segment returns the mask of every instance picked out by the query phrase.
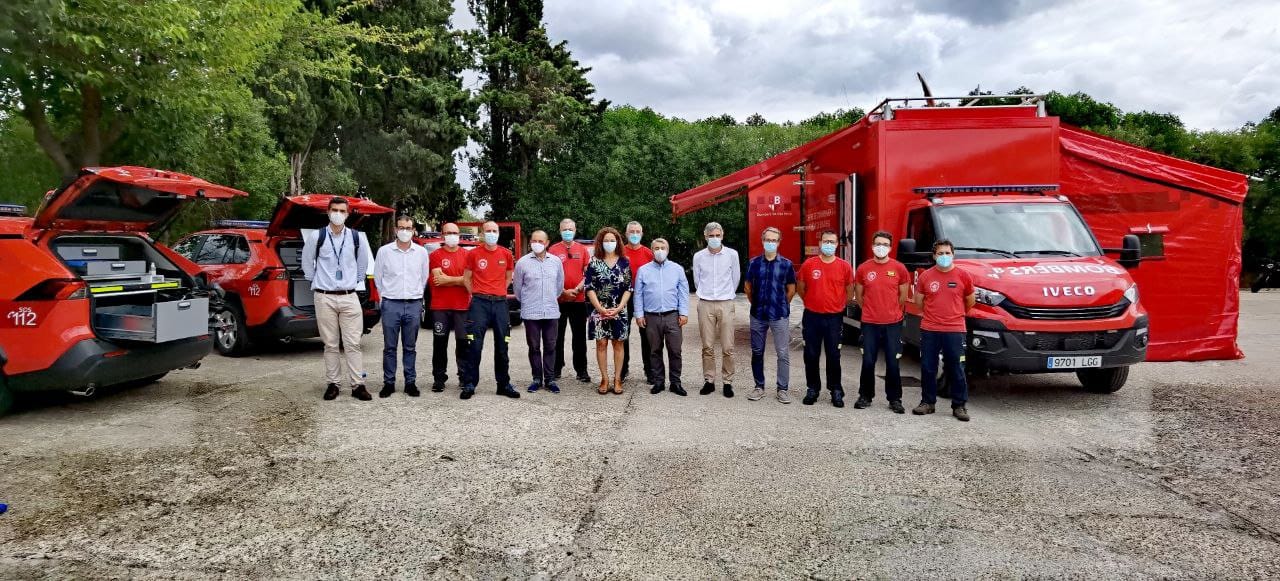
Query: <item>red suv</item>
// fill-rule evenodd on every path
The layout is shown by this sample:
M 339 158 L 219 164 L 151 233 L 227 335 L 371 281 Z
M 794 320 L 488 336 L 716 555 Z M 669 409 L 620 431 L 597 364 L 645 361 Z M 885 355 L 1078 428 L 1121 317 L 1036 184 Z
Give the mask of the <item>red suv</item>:
M 50 193 L 34 218 L 22 217 L 20 209 L 9 205 L 0 223 L 0 341 L 0 414 L 8 409 L 14 391 L 65 390 L 90 397 L 98 387 L 128 383 L 149 383 L 176 369 L 195 367 L 211 348 L 209 307 L 220 302 L 197 267 L 148 236 L 168 224 L 186 203 L 195 200 L 228 200 L 246 193 L 183 174 L 140 167 L 86 168 L 69 184 Z
M 297 338 L 313 338 L 319 335 L 314 313 L 313 293 L 302 271 L 303 231 L 328 225 L 327 208 L 332 194 L 306 194 L 282 199 L 270 221 L 221 221 L 218 228 L 194 233 L 174 244 L 174 250 L 198 265 L 225 293 L 225 306 L 215 313 L 215 348 L 225 356 L 238 356 L 247 352 L 253 342 L 265 340 L 290 341 Z M 347 225 L 358 230 L 373 226 L 366 234 L 370 242 L 359 250 L 368 256 L 369 269 L 373 268 L 381 222 L 395 211 L 366 199 L 349 197 L 350 213 Z M 366 334 L 379 322 L 378 297 L 370 269 L 365 290 L 358 294 L 364 309 L 364 326 Z

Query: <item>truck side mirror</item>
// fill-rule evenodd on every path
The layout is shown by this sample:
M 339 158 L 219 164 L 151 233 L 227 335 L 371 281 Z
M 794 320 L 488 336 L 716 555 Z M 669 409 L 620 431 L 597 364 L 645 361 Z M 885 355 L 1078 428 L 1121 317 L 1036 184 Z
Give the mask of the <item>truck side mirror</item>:
M 1122 247 L 1118 263 L 1126 269 L 1131 269 L 1136 268 L 1140 265 L 1141 259 L 1141 242 L 1138 236 L 1133 234 L 1123 236 Z
M 910 269 L 914 270 L 918 268 L 929 268 L 932 264 L 932 257 L 931 253 L 927 253 L 917 252 L 917 243 L 915 239 L 907 238 L 901 238 L 898 243 L 898 260 Z

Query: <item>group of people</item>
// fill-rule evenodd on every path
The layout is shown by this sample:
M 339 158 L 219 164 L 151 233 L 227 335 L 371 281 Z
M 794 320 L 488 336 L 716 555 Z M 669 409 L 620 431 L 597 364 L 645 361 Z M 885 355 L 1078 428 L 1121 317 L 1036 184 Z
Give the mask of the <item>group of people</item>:
M 587 338 L 595 342 L 599 394 L 623 394 L 629 366 L 632 327 L 639 333 L 642 368 L 651 393 L 688 394 L 681 383 L 683 328 L 689 320 L 690 294 L 696 294 L 702 358 L 702 396 L 717 392 L 733 398 L 735 297 L 740 282 L 749 302 L 752 389 L 746 399 L 757 402 L 767 394 L 764 360 L 770 333 L 777 361 L 775 400 L 790 404 L 791 303 L 801 295 L 806 391 L 802 404 L 815 405 L 822 391 L 821 359 L 825 354 L 825 386 L 835 407 L 845 406 L 839 356 L 846 306 L 860 306 L 863 359 L 856 409 L 869 408 L 875 396 L 875 366 L 882 353 L 886 364 L 884 393 L 892 412 L 904 413 L 899 365 L 904 308 L 913 277 L 904 265 L 889 257 L 893 236 L 883 231 L 873 234 L 872 257 L 856 268 L 836 255 L 838 236 L 830 231 L 820 234 L 819 252 L 797 268 L 777 251 L 783 235 L 776 227 L 761 232 L 762 254 L 751 259 L 743 277 L 737 252 L 724 244 L 724 227 L 712 221 L 702 230 L 707 245 L 692 258 L 693 290 L 684 267 L 669 258 L 669 241 L 658 237 L 645 246 L 643 225 L 630 221 L 624 234 L 609 226 L 597 231 L 591 250 L 578 241 L 576 223 L 567 217 L 559 225 L 560 240 L 552 245 L 547 231 L 535 230 L 529 237 L 530 252 L 518 258 L 499 242 L 499 225 L 487 221 L 482 228 L 483 244 L 467 251 L 460 246 L 460 229 L 450 222 L 441 228 L 445 244 L 431 252 L 413 242 L 416 227 L 411 216 L 396 218 L 396 240 L 377 250 L 373 277 L 382 297 L 383 356 L 383 399 L 396 393 L 397 352 L 401 355 L 405 394 L 416 397 L 416 345 L 425 289 L 429 289 L 433 333 L 432 392 L 445 391 L 450 334 L 462 400 L 475 395 L 486 335 L 493 332 L 493 360 L 497 395 L 520 398 L 509 374 L 507 286 L 511 286 L 520 304 L 532 377 L 525 391 L 560 393 L 559 381 L 566 366 L 566 331 L 572 331 L 572 367 L 579 382 L 593 383 L 588 371 Z M 316 314 L 325 350 L 328 401 L 339 396 L 343 349 L 353 397 L 369 401 L 359 348 L 360 312 L 354 293 L 365 286 L 360 254 L 349 250 L 352 234 L 345 226 L 346 200 L 334 197 L 329 206 L 331 224 L 317 235 L 311 282 L 316 295 Z M 922 312 L 921 339 L 922 397 L 913 414 L 934 414 L 940 355 L 951 387 L 953 416 L 967 422 L 967 388 L 963 367 L 965 314 L 975 301 L 973 281 L 953 265 L 954 247 L 942 239 L 933 248 L 935 266 L 919 274 L 915 282 L 915 302 Z

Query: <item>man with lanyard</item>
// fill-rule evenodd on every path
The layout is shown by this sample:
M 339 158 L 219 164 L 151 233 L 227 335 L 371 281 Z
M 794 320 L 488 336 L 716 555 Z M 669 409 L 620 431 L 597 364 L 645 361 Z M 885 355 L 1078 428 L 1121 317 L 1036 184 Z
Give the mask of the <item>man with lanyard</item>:
M 965 314 L 974 306 L 976 298 L 973 281 L 967 272 L 954 268 L 954 246 L 948 239 L 935 241 L 933 248 L 935 266 L 920 274 L 915 284 L 915 303 L 922 309 L 921 340 L 922 401 L 912 412 L 915 416 L 935 413 L 939 355 L 941 354 L 951 389 L 951 402 L 953 414 L 960 421 L 970 421 L 966 407 L 967 399 L 967 383 L 963 364 L 964 360 L 966 327 Z
M 428 251 L 411 240 L 416 232 L 413 218 L 401 214 L 396 221 L 396 240 L 379 248 L 376 258 L 374 278 L 382 300 L 381 315 L 384 339 L 383 366 L 384 385 L 378 396 L 385 399 L 395 392 L 397 342 L 402 343 L 405 390 L 407 396 L 418 397 L 420 393 L 416 385 L 416 345 L 422 317 L 422 301 L 428 274 Z
M 585 246 L 576 242 L 576 224 L 572 219 L 566 218 L 560 222 L 560 234 L 562 241 L 553 245 L 549 251 L 561 260 L 564 271 L 564 290 L 559 300 L 560 314 L 558 325 L 554 377 L 559 379 L 565 366 L 566 330 L 571 329 L 573 333 L 572 362 L 578 380 L 585 383 L 592 383 L 588 373 L 586 331 L 586 323 L 589 312 L 584 284 L 586 270 L 592 256 Z
M 656 394 L 664 391 L 666 380 L 662 352 L 665 346 L 669 368 L 670 391 L 680 396 L 688 396 L 681 384 L 682 360 L 682 328 L 688 322 L 689 294 L 688 279 L 682 266 L 668 260 L 669 245 L 666 239 L 658 238 L 651 241 L 654 260 L 639 269 L 634 284 L 634 307 L 637 325 L 649 338 L 650 351 L 644 355 L 651 361 L 653 384 L 651 393 Z
M 433 353 L 432 358 L 433 392 L 443 392 L 448 379 L 447 366 L 449 337 L 452 332 L 455 343 L 455 366 L 460 377 L 464 368 L 468 350 L 466 339 L 466 319 L 472 298 L 464 284 L 467 251 L 460 247 L 460 228 L 454 223 L 445 223 L 441 229 L 445 244 L 429 254 L 431 274 L 430 312 L 433 328 Z
M 496 222 L 488 221 L 482 225 L 484 245 L 467 252 L 464 283 L 472 297 L 467 324 L 467 337 L 469 348 L 465 371 L 461 375 L 462 388 L 460 399 L 471 399 L 479 380 L 479 371 L 486 332 L 491 328 L 494 332 L 494 371 L 497 384 L 496 394 L 512 398 L 519 398 L 521 394 L 510 384 L 508 352 L 510 328 L 506 291 L 511 282 L 514 266 L 513 254 L 506 247 L 498 246 L 499 228 Z
M 317 324 L 324 347 L 325 370 L 328 384 L 323 396 L 325 400 L 332 400 L 339 396 L 342 355 L 345 351 L 346 369 L 352 391 L 352 396 L 363 401 L 372 399 L 364 384 L 365 377 L 361 345 L 363 330 L 363 311 L 356 291 L 364 291 L 368 260 L 361 251 L 362 233 L 344 227 L 349 211 L 349 203 L 344 197 L 333 197 L 328 204 L 329 225 L 306 237 L 301 261 L 305 278 L 311 282 Z
M 835 256 L 838 238 L 834 231 L 824 231 L 820 237 L 820 255 L 808 259 L 802 264 L 798 277 L 798 289 L 804 301 L 805 310 L 802 321 L 807 392 L 801 403 L 812 406 L 819 396 L 822 384 L 819 368 L 820 356 L 825 353 L 827 387 L 830 391 L 833 406 L 840 408 L 844 406 L 840 364 L 840 346 L 843 333 L 843 318 L 845 309 L 853 295 L 854 273 L 849 263 Z
M 630 221 L 626 227 L 625 236 L 627 241 L 626 248 L 626 256 L 630 264 L 633 284 L 637 277 L 639 268 L 653 260 L 653 252 L 641 243 L 643 236 L 643 228 L 638 221 Z M 654 381 L 649 353 L 649 346 L 648 335 L 642 330 L 638 334 L 640 338 L 641 360 L 646 382 L 652 385 Z M 624 356 L 621 375 L 624 381 L 629 373 L 630 353 L 630 336 L 624 342 Z M 637 311 L 630 313 L 634 318 L 642 315 L 643 311 Z
M 873 235 L 872 258 L 859 265 L 855 275 L 855 301 L 861 308 L 861 332 L 863 357 L 858 399 L 853 406 L 858 410 L 869 406 L 875 395 L 875 367 L 879 352 L 883 352 L 885 359 L 885 394 L 892 412 L 901 414 L 905 412 L 901 402 L 902 392 L 899 364 L 903 310 L 909 286 L 909 273 L 904 265 L 888 256 L 892 242 L 892 235 L 885 231 L 878 231 Z
M 723 245 L 724 229 L 718 222 L 710 222 L 704 228 L 704 237 L 708 246 L 694 254 L 693 261 L 693 274 L 696 293 L 699 298 L 698 313 L 700 336 L 702 347 L 702 362 L 704 382 L 700 395 L 707 395 L 715 392 L 715 352 L 718 345 L 723 357 L 721 370 L 724 397 L 733 398 L 732 378 L 734 374 L 733 348 L 735 307 L 734 300 L 741 275 L 741 269 L 736 251 Z
M 528 355 L 533 377 L 526 391 L 533 393 L 544 387 L 554 394 L 559 393 L 560 389 L 554 378 L 554 358 L 560 312 L 557 302 L 563 290 L 564 273 L 559 259 L 547 252 L 549 238 L 544 230 L 535 230 L 530 237 L 531 252 L 518 260 L 514 270 L 513 290 L 521 306 L 520 315 L 524 322 L 526 340 L 529 351 Z
M 791 261 L 777 254 L 781 236 L 781 230 L 769 226 L 762 234 L 763 254 L 752 259 L 749 264 L 745 278 L 744 291 L 750 303 L 750 339 L 754 388 L 747 400 L 756 402 L 765 395 L 764 357 L 767 333 L 772 332 L 777 363 L 776 400 L 784 404 L 789 404 L 790 344 L 790 304 L 796 293 L 796 275 Z

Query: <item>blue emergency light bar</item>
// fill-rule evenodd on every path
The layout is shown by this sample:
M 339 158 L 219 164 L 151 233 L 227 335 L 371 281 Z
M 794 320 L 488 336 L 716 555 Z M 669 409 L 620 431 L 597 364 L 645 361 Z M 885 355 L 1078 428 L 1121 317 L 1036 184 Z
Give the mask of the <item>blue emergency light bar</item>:
M 15 204 L 0 204 L 0 216 L 13 216 L 22 217 L 26 215 L 27 206 Z
M 267 229 L 270 223 L 269 221 L 255 220 L 218 220 L 214 222 L 214 226 L 220 228 L 232 228 L 255 229 Z
M 976 186 L 953 186 L 919 187 L 912 189 L 915 193 L 927 196 L 956 193 L 1037 193 L 1042 194 L 1048 191 L 1057 191 L 1058 185 L 1054 184 L 1030 184 L 1028 185 L 998 185 Z

